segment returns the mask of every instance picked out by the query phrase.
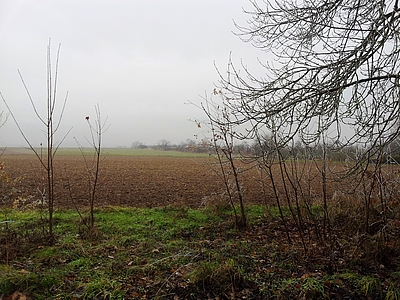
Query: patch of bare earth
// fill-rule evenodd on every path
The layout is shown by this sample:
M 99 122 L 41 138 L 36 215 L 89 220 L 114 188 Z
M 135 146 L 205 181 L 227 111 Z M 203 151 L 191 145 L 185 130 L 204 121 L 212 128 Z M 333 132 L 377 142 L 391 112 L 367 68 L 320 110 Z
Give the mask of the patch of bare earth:
M 214 195 L 221 195 L 224 191 L 224 185 L 220 178 L 211 170 L 210 165 L 216 162 L 211 158 L 152 157 L 124 156 L 106 156 L 101 163 L 101 169 L 96 197 L 97 206 L 111 205 L 141 207 L 155 207 L 175 204 L 188 206 L 192 208 L 200 207 L 204 198 Z M 57 156 L 55 160 L 56 191 L 57 195 L 56 206 L 73 208 L 74 202 L 80 206 L 88 204 L 89 183 L 87 170 L 83 157 L 79 156 Z M 5 169 L 10 178 L 22 177 L 16 187 L 22 197 L 34 196 L 40 198 L 39 190 L 43 190 L 45 183 L 45 172 L 34 155 L 12 154 L 6 154 L 1 157 L 5 164 Z M 249 203 L 264 203 L 264 195 L 258 181 L 257 176 L 254 172 L 243 175 L 243 180 L 245 196 Z M 13 203 L 2 203 L 8 205 Z

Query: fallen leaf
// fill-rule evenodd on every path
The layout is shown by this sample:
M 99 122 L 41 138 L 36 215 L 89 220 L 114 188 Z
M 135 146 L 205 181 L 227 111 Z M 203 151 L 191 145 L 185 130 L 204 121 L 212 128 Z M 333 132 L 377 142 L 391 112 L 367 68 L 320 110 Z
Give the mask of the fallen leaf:
M 134 297 L 141 297 L 139 296 L 141 295 L 136 292 L 131 292 L 131 296 Z
M 329 289 L 333 288 L 332 287 L 332 283 L 328 280 L 325 280 L 324 285 L 326 287 Z
M 340 286 L 344 285 L 343 284 L 343 281 L 339 279 L 335 278 L 337 279 L 334 279 L 334 281 L 335 285 Z
M 302 277 L 301 275 L 301 280 L 303 281 L 310 276 L 309 275 L 307 272 L 306 275 L 305 273 Z
M 9 299 L 12 300 L 26 300 L 28 299 L 27 296 L 26 297 L 23 293 L 16 291 L 18 292 L 15 292 L 11 295 Z

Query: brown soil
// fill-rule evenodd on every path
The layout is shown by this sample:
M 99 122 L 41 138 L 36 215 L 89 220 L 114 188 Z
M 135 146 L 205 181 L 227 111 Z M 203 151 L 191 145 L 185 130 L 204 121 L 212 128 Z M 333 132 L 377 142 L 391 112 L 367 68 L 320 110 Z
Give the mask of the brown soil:
M 127 156 L 107 156 L 101 163 L 101 172 L 99 176 L 99 183 L 96 195 L 96 206 L 112 205 L 142 207 L 153 207 L 169 205 L 186 205 L 193 208 L 200 207 L 205 199 L 219 196 L 223 194 L 225 189 L 222 181 L 211 169 L 210 164 L 216 164 L 213 158 L 149 157 Z M 73 200 L 80 206 L 88 204 L 88 175 L 83 156 L 57 156 L 55 161 L 56 193 L 56 207 L 73 207 Z M 5 164 L 4 169 L 11 179 L 23 176 L 15 187 L 19 190 L 18 194 L 24 198 L 33 195 L 36 199 L 40 198 L 40 191 L 46 175 L 34 155 L 16 154 L 3 154 L 2 159 Z M 264 203 L 264 197 L 256 172 L 250 172 L 242 177 L 246 203 Z M 12 205 L 12 200 L 3 200 L 3 204 Z

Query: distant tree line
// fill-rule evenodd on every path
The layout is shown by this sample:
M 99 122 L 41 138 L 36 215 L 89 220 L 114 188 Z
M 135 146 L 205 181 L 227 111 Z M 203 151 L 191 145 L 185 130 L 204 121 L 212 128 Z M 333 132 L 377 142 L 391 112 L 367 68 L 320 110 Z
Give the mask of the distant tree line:
M 377 155 L 378 149 L 371 151 L 374 147 L 370 145 L 357 144 L 344 146 L 340 144 L 332 143 L 327 143 L 324 145 L 321 143 L 317 143 L 308 145 L 298 140 L 287 144 L 280 149 L 283 158 L 288 159 L 307 159 L 306 155 L 311 155 L 316 158 L 320 157 L 321 159 L 325 154 L 328 161 L 345 162 L 357 161 L 362 157 L 364 157 L 366 151 L 370 151 L 371 154 L 364 159 L 372 163 L 377 163 L 378 161 Z M 275 150 L 275 146 L 271 136 L 264 139 L 263 143 L 255 142 L 251 145 L 247 143 L 242 143 L 234 146 L 234 150 L 246 156 L 260 157 Z M 394 164 L 392 163 L 400 164 L 400 136 L 392 142 L 384 146 L 382 150 L 382 155 L 379 156 L 379 162 L 384 164 L 389 163 Z M 375 148 L 382 146 L 378 145 Z
M 362 155 L 365 150 L 363 145 L 352 145 L 343 147 L 334 143 L 325 145 L 319 144 L 311 145 L 307 145 L 299 140 L 288 144 L 281 149 L 282 156 L 288 159 L 304 159 L 306 154 L 312 153 L 313 157 L 322 157 L 325 150 L 328 160 L 339 162 L 353 161 L 358 159 Z M 205 139 L 198 140 L 194 139 L 187 139 L 178 144 L 174 144 L 165 139 L 161 139 L 154 145 L 148 145 L 139 141 L 135 141 L 131 144 L 131 148 L 136 149 L 144 149 L 149 148 L 167 151 L 177 151 L 186 152 L 215 154 L 216 150 L 209 140 Z M 275 149 L 272 137 L 267 136 L 261 144 L 257 141 L 241 141 L 233 146 L 234 153 L 242 155 L 246 157 L 259 157 Z M 381 158 L 381 163 L 400 163 L 400 137 L 385 147 L 384 155 Z M 376 161 L 376 157 L 372 156 L 368 159 L 372 162 Z
M 201 140 L 199 141 L 191 139 L 188 139 L 179 143 L 180 144 L 174 144 L 169 141 L 170 140 L 162 139 L 157 142 L 157 145 L 147 145 L 139 141 L 136 141 L 131 144 L 131 148 L 138 149 L 143 149 L 150 148 L 167 151 L 179 151 L 184 152 L 205 153 L 213 153 L 213 147 L 205 140 Z

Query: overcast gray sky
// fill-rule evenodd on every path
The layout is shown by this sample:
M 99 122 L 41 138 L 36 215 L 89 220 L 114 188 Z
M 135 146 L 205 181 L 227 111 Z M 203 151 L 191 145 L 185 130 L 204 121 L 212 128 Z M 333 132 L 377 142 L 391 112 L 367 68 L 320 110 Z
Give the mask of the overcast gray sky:
M 72 129 L 63 146 L 76 146 L 74 136 L 86 147 L 85 138 L 89 133 L 85 117 L 95 118 L 94 107 L 98 102 L 103 119 L 107 116 L 110 127 L 103 137 L 104 147 L 129 146 L 136 140 L 151 145 L 163 139 L 176 143 L 192 138 L 201 131 L 188 119 L 205 119 L 204 114 L 196 107 L 185 103 L 190 102 L 201 103 L 200 95 L 210 94 L 219 78 L 213 63 L 224 73 L 230 54 L 238 64 L 241 60 L 250 67 L 257 68 L 257 59 L 266 55 L 242 41 L 232 33 L 235 29 L 233 21 L 245 26 L 248 17 L 242 10 L 252 8 L 248 0 L 186 0 L 72 1 L 0 1 L 0 90 L 27 136 L 35 146 L 45 142 L 44 128 L 35 116 L 17 71 L 21 72 L 40 113 L 44 116 L 46 100 L 46 58 L 48 41 L 51 37 L 52 58 L 54 62 L 58 45 L 61 43 L 59 70 L 58 103 L 60 108 L 67 91 L 69 95 L 63 122 L 58 135 L 59 140 L 72 125 Z M 27 146 L 10 118 L 0 130 L 0 146 Z M 1 100 L 0 111 L 6 109 Z

